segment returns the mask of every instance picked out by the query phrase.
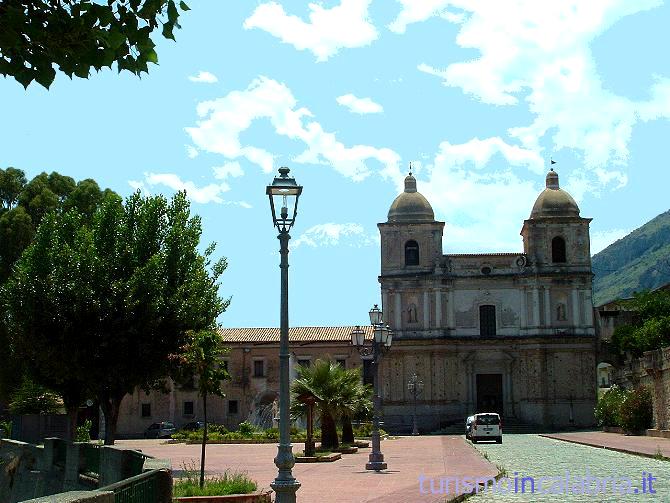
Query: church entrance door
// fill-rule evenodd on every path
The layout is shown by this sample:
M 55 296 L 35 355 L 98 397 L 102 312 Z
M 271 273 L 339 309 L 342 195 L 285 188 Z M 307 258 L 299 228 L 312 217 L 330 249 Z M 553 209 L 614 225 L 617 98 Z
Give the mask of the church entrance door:
M 477 413 L 484 412 L 498 412 L 502 417 L 503 411 L 503 399 L 502 374 L 476 374 L 476 409 Z

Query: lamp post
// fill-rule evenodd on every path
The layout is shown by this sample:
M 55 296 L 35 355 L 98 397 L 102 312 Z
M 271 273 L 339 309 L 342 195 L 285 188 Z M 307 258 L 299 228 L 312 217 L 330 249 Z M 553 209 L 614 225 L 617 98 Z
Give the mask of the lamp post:
M 381 398 L 379 388 L 379 379 L 378 374 L 379 366 L 383 353 L 389 350 L 392 342 L 392 330 L 382 322 L 382 312 L 376 303 L 369 313 L 370 322 L 373 327 L 374 337 L 370 344 L 366 344 L 365 333 L 358 325 L 351 333 L 352 345 L 357 348 L 363 360 L 370 360 L 373 368 L 373 389 L 374 397 L 373 404 L 374 408 L 373 423 L 373 428 L 371 433 L 372 451 L 365 469 L 378 471 L 386 469 L 387 465 L 380 448 L 379 419 L 381 408 Z
M 267 186 L 266 193 L 269 197 L 274 225 L 279 232 L 278 238 L 280 242 L 281 296 L 280 321 L 280 340 L 279 357 L 280 361 L 279 388 L 279 437 L 278 452 L 274 460 L 278 470 L 278 474 L 274 481 L 270 484 L 276 494 L 276 503 L 296 503 L 296 493 L 301 484 L 293 476 L 291 470 L 295 463 L 290 440 L 289 352 L 288 297 L 288 245 L 290 238 L 289 232 L 295 221 L 299 197 L 302 191 L 302 186 L 297 185 L 295 179 L 289 176 L 290 169 L 282 166 L 279 170 L 280 176 L 275 177 L 271 185 Z M 276 212 L 276 208 L 281 203 L 279 216 Z
M 418 377 L 416 373 L 413 373 L 407 384 L 408 390 L 411 394 L 413 398 L 413 428 L 412 435 L 419 435 L 417 424 L 417 400 L 418 396 L 422 393 L 424 384 L 422 380 Z

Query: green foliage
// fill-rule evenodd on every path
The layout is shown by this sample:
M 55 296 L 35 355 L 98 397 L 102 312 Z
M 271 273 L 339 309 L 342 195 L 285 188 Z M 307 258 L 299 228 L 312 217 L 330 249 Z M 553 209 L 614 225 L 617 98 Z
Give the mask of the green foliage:
M 75 439 L 76 442 L 87 442 L 87 443 L 91 441 L 90 433 L 92 426 L 92 421 L 87 419 L 84 424 L 76 428 Z
M 598 401 L 594 413 L 598 426 L 621 426 L 621 418 L 620 413 L 622 405 L 630 393 L 614 384 Z
M 353 429 L 355 437 L 360 438 L 366 438 L 371 436 L 372 428 L 372 422 L 366 422 L 354 427 Z M 381 428 L 379 428 L 379 432 L 382 437 L 387 435 L 387 432 Z
M 12 422 L 8 420 L 4 421 L 0 421 L 0 438 L 9 438 L 11 437 L 12 427 Z
M 652 399 L 650 390 L 646 387 L 640 386 L 628 394 L 621 405 L 620 412 L 620 425 L 626 432 L 635 433 L 642 432 L 651 427 L 653 418 Z
M 670 210 L 659 215 L 624 238 L 614 243 L 592 257 L 592 267 L 595 274 L 593 286 L 594 292 L 594 304 L 598 305 L 614 299 L 629 297 L 636 291 L 653 289 L 670 282 Z
M 630 353 L 634 356 L 640 356 L 643 352 L 658 349 L 670 345 L 670 292 L 661 290 L 656 291 L 636 293 L 632 299 L 625 302 L 625 307 L 636 312 L 634 324 L 618 326 L 615 330 L 612 337 L 613 348 L 622 355 Z
M 62 400 L 57 394 L 36 383 L 29 378 L 25 377 L 19 387 L 11 395 L 9 405 L 10 414 L 20 415 L 27 414 L 54 414 L 59 413 L 62 409 Z
M 213 423 L 208 425 L 208 428 L 210 432 L 224 434 L 228 433 L 228 430 L 224 425 L 220 424 Z
M 275 440 L 279 438 L 279 429 L 277 428 L 267 428 L 263 433 L 264 437 L 268 439 Z
M 237 494 L 248 494 L 257 490 L 257 483 L 249 478 L 246 472 L 241 472 L 226 470 L 222 475 L 206 479 L 203 488 L 199 487 L 198 474 L 195 468 L 195 463 L 188 465 L 183 465 L 183 473 L 182 477 L 176 480 L 173 489 L 173 496 L 178 497 L 201 496 L 213 496 Z
M 50 213 L 45 216 L 31 245 L 25 250 L 2 291 L 2 298 L 10 325 L 10 341 L 17 355 L 30 365 L 31 374 L 41 383 L 59 392 L 67 404 L 78 404 L 86 394 L 98 396 L 107 421 L 107 443 L 113 442 L 118 407 L 123 396 L 136 388 L 156 386 L 173 368 L 170 356 L 178 354 L 189 341 L 189 334 L 213 328 L 218 317 L 228 304 L 218 296 L 218 278 L 225 268 L 225 258 L 211 264 L 212 246 L 202 255 L 198 250 L 202 231 L 200 219 L 190 215 L 190 206 L 185 193 L 179 193 L 169 202 L 162 196 L 144 198 L 136 192 L 123 203 L 116 197 L 107 197 L 90 220 L 78 210 Z
M 246 421 L 239 423 L 238 431 L 241 435 L 247 437 L 251 437 L 255 431 L 256 429 L 253 424 L 247 421 Z
M 116 63 L 119 72 L 126 70 L 138 76 L 143 72 L 148 72 L 148 63 L 158 63 L 153 36 L 160 26 L 163 37 L 174 40 L 173 30 L 179 26 L 180 11 L 190 10 L 182 0 L 177 8 L 175 0 L 110 0 L 101 3 L 90 0 L 66 0 L 57 2 L 49 0 L 4 0 L 0 5 L 0 75 L 11 76 L 27 88 L 34 80 L 48 89 L 55 78 L 56 72 L 53 65 L 70 77 L 88 78 L 92 68 L 98 71 Z

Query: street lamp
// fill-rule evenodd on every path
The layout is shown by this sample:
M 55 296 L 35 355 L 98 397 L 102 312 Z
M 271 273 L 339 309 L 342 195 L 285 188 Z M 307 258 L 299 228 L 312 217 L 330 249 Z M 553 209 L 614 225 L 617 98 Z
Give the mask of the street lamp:
M 387 465 L 380 448 L 379 419 L 381 408 L 381 398 L 379 388 L 378 370 L 383 353 L 389 350 L 392 342 L 392 330 L 382 321 L 382 312 L 376 303 L 369 313 L 374 336 L 370 344 L 366 344 L 364 331 L 359 325 L 351 332 L 352 345 L 357 348 L 363 360 L 370 360 L 373 368 L 373 384 L 374 402 L 373 428 L 371 433 L 372 451 L 365 469 L 378 471 L 386 469 Z
M 417 400 L 418 396 L 422 393 L 424 384 L 422 380 L 418 377 L 416 373 L 413 373 L 407 384 L 408 391 L 409 391 L 413 398 L 413 428 L 412 435 L 419 435 L 417 424 Z
M 269 197 L 274 225 L 279 232 L 281 263 L 280 261 L 281 278 L 280 339 L 279 357 L 280 361 L 279 388 L 279 438 L 278 453 L 274 460 L 278 470 L 278 474 L 274 481 L 270 484 L 276 494 L 276 503 L 296 503 L 296 493 L 301 484 L 293 476 L 291 470 L 295 463 L 290 438 L 289 354 L 288 295 L 288 245 L 290 238 L 289 231 L 294 224 L 297 213 L 298 200 L 303 188 L 297 184 L 295 179 L 289 176 L 290 169 L 283 166 L 279 169 L 280 177 L 275 177 L 271 185 L 267 186 L 266 193 Z M 279 215 L 275 212 L 278 206 L 280 210 Z

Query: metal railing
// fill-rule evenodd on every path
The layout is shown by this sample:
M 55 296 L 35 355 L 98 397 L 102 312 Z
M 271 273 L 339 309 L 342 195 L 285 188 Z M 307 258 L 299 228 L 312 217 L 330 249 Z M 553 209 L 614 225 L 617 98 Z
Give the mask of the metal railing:
M 121 481 L 99 489 L 101 491 L 112 491 L 114 494 L 114 499 L 115 503 L 148 503 L 158 501 L 160 477 L 162 472 L 161 470 L 151 470 L 141 474 Z

